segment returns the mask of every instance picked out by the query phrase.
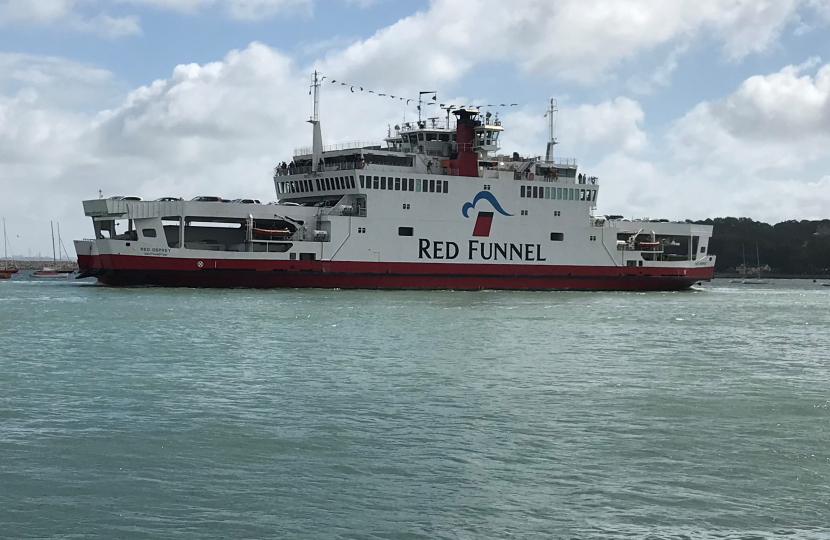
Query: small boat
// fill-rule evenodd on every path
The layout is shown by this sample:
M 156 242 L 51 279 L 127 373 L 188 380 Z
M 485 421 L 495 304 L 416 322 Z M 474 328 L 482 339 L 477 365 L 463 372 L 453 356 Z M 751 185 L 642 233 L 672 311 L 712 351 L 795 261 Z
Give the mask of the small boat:
M 8 242 L 6 232 L 5 218 L 3 220 L 4 244 L 4 255 L 3 268 L 0 273 L 5 274 L 16 274 L 19 270 L 13 266 L 9 267 L 8 248 Z M 5 278 L 0 276 L 0 279 L 7 279 L 11 276 Z
M 39 278 L 64 278 L 68 277 L 73 271 L 60 271 L 47 267 L 45 267 L 41 270 L 33 272 L 32 276 Z
M 767 284 L 767 280 L 761 279 L 761 271 L 758 244 L 756 243 L 757 274 L 757 278 L 751 278 L 747 277 L 746 266 L 745 247 L 743 250 L 743 268 L 742 270 L 743 278 L 731 280 L 731 283 L 737 283 L 747 285 L 760 285 Z
M 822 286 L 826 286 L 830 287 L 830 282 L 822 282 L 821 284 Z
M 5 279 L 10 279 L 12 275 L 11 273 L 7 272 L 0 272 L 0 280 Z

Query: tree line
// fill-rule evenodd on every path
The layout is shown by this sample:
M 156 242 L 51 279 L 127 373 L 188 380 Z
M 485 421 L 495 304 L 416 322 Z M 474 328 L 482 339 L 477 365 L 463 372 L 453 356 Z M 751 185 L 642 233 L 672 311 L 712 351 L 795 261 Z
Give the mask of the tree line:
M 695 222 L 700 224 L 713 225 L 713 234 L 709 246 L 709 252 L 717 256 L 715 271 L 724 273 L 735 272 L 744 262 L 743 250 L 746 249 L 746 266 L 756 268 L 756 242 L 760 256 L 760 267 L 768 265 L 772 274 L 803 275 L 830 275 L 830 220 L 813 221 L 809 220 L 786 221 L 772 225 L 747 218 L 725 217 Z

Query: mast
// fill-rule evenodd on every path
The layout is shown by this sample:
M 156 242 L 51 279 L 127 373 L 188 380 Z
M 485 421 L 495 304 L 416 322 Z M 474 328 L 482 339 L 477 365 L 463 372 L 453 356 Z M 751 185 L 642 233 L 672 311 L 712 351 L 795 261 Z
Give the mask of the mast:
M 60 231 L 59 221 L 57 224 L 58 242 L 58 256 L 59 260 L 62 260 L 62 254 L 61 250 L 62 246 L 62 241 Z
M 5 218 L 3 218 L 3 222 L 4 242 L 4 270 L 9 268 L 8 267 L 8 263 L 7 242 L 6 227 Z
M 56 263 L 55 248 L 55 243 L 54 232 L 53 223 L 54 222 L 50 221 L 50 228 L 52 236 L 53 259 L 53 263 Z
M 421 91 L 419 93 L 418 108 L 417 106 L 418 112 L 418 127 L 420 127 L 422 120 L 422 96 L 425 94 L 433 94 L 432 98 L 433 102 L 437 100 L 437 91 Z
M 549 142 L 547 143 L 546 156 L 546 162 L 552 162 L 554 158 L 553 153 L 553 148 L 557 143 L 557 142 L 554 136 L 555 123 L 554 116 L 558 111 L 557 107 L 557 103 L 555 99 L 551 98 L 548 110 L 547 109 L 546 115 L 549 120 Z
M 758 279 L 762 278 L 761 277 L 761 271 L 759 253 L 759 249 L 757 241 L 756 243 L 756 259 L 757 269 Z
M 308 122 L 312 124 L 313 128 L 312 163 L 312 172 L 319 172 L 319 162 L 322 157 L 322 138 L 319 117 L 319 92 L 321 84 L 320 73 L 315 70 L 313 74 L 310 94 L 313 92 L 313 114 Z

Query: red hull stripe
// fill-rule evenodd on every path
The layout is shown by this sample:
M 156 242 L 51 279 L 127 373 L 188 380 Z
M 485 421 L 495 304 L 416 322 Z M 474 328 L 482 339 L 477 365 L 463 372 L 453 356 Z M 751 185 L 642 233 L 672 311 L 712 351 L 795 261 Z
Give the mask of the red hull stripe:
M 686 289 L 697 281 L 712 279 L 713 268 L 679 268 L 619 267 L 447 263 L 399 263 L 368 262 L 195 259 L 116 255 L 103 255 L 98 257 L 83 256 L 78 258 L 83 275 L 93 275 L 106 284 L 121 285 L 145 284 L 170 286 L 205 287 L 255 287 L 260 288 L 283 287 L 363 288 L 502 289 L 664 290 Z

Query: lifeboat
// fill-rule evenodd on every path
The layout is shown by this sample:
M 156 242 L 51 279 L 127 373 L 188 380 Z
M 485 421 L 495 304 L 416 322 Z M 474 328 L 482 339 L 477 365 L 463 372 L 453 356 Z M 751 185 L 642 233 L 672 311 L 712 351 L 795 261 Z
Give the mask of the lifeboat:
M 285 229 L 272 229 L 252 228 L 252 235 L 257 236 L 264 237 L 262 236 L 285 238 L 289 237 L 293 234 L 291 230 Z

